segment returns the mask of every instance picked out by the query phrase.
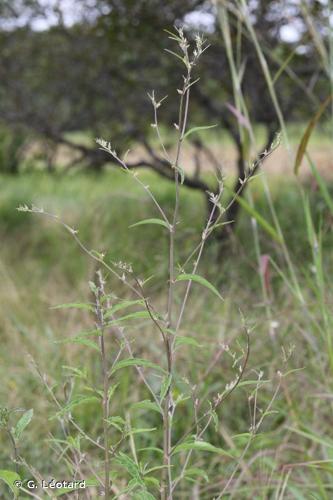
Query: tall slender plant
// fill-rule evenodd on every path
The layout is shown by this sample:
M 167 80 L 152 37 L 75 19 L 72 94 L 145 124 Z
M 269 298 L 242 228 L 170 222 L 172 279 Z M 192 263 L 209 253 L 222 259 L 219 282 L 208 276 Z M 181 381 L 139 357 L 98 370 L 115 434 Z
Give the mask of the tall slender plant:
M 170 216 L 137 171 L 127 167 L 126 157 L 120 157 L 111 143 L 99 138 L 98 145 L 115 159 L 122 169 L 142 187 L 154 204 L 158 217 L 142 220 L 132 226 L 153 224 L 168 232 L 168 273 L 164 310 L 158 310 L 155 300 L 150 296 L 146 278 L 137 275 L 132 265 L 124 262 L 110 262 L 105 254 L 88 248 L 79 237 L 77 230 L 66 224 L 58 216 L 36 207 L 20 206 L 19 210 L 47 216 L 62 225 L 72 236 L 79 246 L 98 266 L 96 278 L 90 285 L 93 300 L 89 302 L 64 304 L 57 307 L 83 309 L 94 315 L 95 328 L 62 340 L 90 348 L 99 355 L 99 377 L 91 373 L 87 367 L 64 367 L 72 382 L 61 395 L 36 365 L 36 369 L 56 409 L 55 417 L 61 424 L 64 439 L 52 438 L 52 445 L 65 461 L 73 477 L 82 479 L 89 473 L 86 485 L 93 489 L 84 491 L 85 498 L 94 498 L 94 488 L 100 488 L 105 498 L 124 498 L 151 499 L 159 495 L 162 500 L 173 500 L 184 481 L 208 477 L 204 470 L 192 465 L 193 456 L 200 451 L 214 453 L 235 466 L 219 498 L 228 487 L 238 469 L 239 459 L 230 451 L 212 444 L 205 438 L 210 428 L 218 425 L 218 410 L 241 383 L 246 371 L 250 352 L 249 330 L 244 320 L 240 320 L 240 328 L 244 333 L 245 343 L 233 352 L 228 346 L 220 344 L 203 376 L 208 377 L 224 353 L 231 356 L 233 373 L 231 380 L 223 381 L 210 397 L 205 394 L 201 382 L 192 383 L 181 378 L 177 354 L 182 346 L 187 345 L 199 350 L 201 346 L 195 338 L 182 335 L 182 328 L 193 285 L 201 286 L 219 301 L 223 301 L 220 290 L 198 272 L 205 245 L 212 232 L 221 227 L 224 214 L 240 194 L 235 192 L 226 207 L 221 206 L 224 184 L 222 175 L 218 178 L 219 192 L 210 194 L 212 210 L 204 226 L 197 245 L 181 266 L 176 262 L 177 230 L 180 217 L 181 188 L 186 172 L 183 165 L 182 149 L 187 138 L 199 129 L 210 128 L 203 126 L 187 129 L 191 88 L 198 82 L 192 75 L 197 62 L 207 47 L 203 39 L 198 35 L 191 46 L 181 28 L 168 36 L 177 44 L 178 52 L 171 52 L 183 65 L 185 69 L 181 87 L 177 90 L 179 97 L 178 121 L 174 125 L 178 133 L 174 158 L 165 148 L 158 120 L 158 111 L 165 99 L 157 100 L 154 91 L 149 96 L 153 106 L 153 125 L 164 157 L 174 172 L 174 206 Z M 118 393 L 119 371 L 134 369 L 149 398 L 135 402 L 133 406 L 159 417 L 154 428 L 135 427 L 131 408 L 126 408 L 123 415 L 112 414 L 112 404 Z M 146 320 L 160 335 L 163 356 L 158 363 L 136 356 L 127 332 L 134 324 L 138 327 Z M 276 398 L 280 382 L 266 410 L 257 418 L 257 399 L 263 375 L 260 371 L 254 381 L 253 414 L 244 455 Z M 75 412 L 87 404 L 99 408 L 101 424 L 93 436 L 79 422 Z M 262 162 L 275 149 L 276 144 L 248 166 L 242 183 L 248 183 Z M 112 279 L 118 281 L 131 296 L 127 299 L 119 300 L 113 291 L 108 290 Z M 40 474 L 20 457 L 16 460 L 38 481 Z M 186 404 L 186 421 L 180 433 L 174 426 L 175 419 L 181 419 Z M 137 435 L 149 443 L 144 449 L 137 449 Z M 79 485 L 64 486 L 64 493 L 75 490 L 77 496 Z M 146 465 L 142 458 L 148 450 L 153 466 Z M 162 431 L 155 440 L 147 437 L 156 429 Z M 23 481 L 21 489 L 29 495 L 29 489 Z M 116 480 L 120 476 L 127 476 L 127 482 Z M 35 491 L 31 496 L 39 497 Z

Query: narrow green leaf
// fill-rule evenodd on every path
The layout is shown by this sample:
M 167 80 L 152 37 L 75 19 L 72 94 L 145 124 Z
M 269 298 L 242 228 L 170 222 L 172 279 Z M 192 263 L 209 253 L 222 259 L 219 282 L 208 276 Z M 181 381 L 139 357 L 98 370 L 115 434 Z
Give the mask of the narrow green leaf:
M 315 114 L 309 122 L 304 133 L 299 145 L 296 157 L 294 168 L 294 173 L 297 175 L 305 153 L 308 145 L 309 140 L 314 129 L 326 108 L 332 99 L 332 95 L 329 95 L 323 102 Z
M 218 429 L 219 421 L 217 413 L 212 409 L 211 408 L 210 414 L 212 417 L 214 425 L 215 430 L 217 433 Z
M 154 428 L 133 428 L 128 431 L 126 435 L 128 436 L 138 434 L 144 434 L 150 432 L 154 432 L 158 429 L 156 427 Z
M 166 395 L 171 383 L 172 379 L 172 374 L 168 374 L 168 375 L 164 377 L 161 384 L 160 393 L 160 402 L 162 402 Z
M 193 337 L 183 336 L 177 336 L 176 339 L 175 343 L 176 347 L 183 345 L 187 345 L 200 348 L 203 346 L 197 342 Z
M 275 84 L 280 77 L 281 75 L 288 66 L 290 62 L 296 54 L 297 52 L 296 53 L 297 45 L 294 50 L 292 50 L 283 63 L 282 61 L 281 64 L 278 68 L 272 80 L 272 84 L 275 85 Z
M 214 286 L 206 279 L 196 274 L 185 274 L 185 273 L 177 276 L 176 281 L 193 281 L 198 283 L 207 288 L 211 291 L 218 297 L 222 300 L 224 300 L 223 298 Z
M 208 442 L 196 440 L 191 442 L 186 442 L 175 447 L 173 451 L 173 454 L 180 453 L 178 452 L 185 451 L 196 450 L 201 451 L 205 451 L 214 453 L 230 457 L 230 458 L 234 458 L 233 456 L 221 448 L 218 448 Z
M 303 202 L 305 219 L 308 238 L 309 243 L 311 248 L 313 249 L 316 241 L 316 235 L 313 223 L 310 206 L 309 197 L 305 195 L 303 197 Z
M 112 423 L 116 422 L 121 425 L 125 426 L 126 424 L 126 422 L 122 417 L 118 416 L 112 416 L 114 417 L 109 417 L 107 420 L 107 422 L 111 424 Z
M 273 239 L 279 243 L 282 243 L 282 239 L 273 226 L 256 211 L 244 198 L 240 196 L 236 196 L 237 201 L 247 213 L 253 217 L 258 223 Z
M 173 32 L 166 29 L 164 29 L 162 30 L 170 36 L 168 38 L 175 41 L 180 42 L 181 42 L 181 38 L 177 35 L 178 34 Z
M 161 466 L 156 466 L 148 469 L 144 471 L 144 476 L 153 472 L 167 468 L 167 465 L 159 465 Z
M 29 424 L 31 422 L 33 415 L 33 409 L 30 409 L 23 414 L 19 420 L 16 425 L 13 433 L 15 438 L 19 440 L 24 430 Z
M 137 409 L 142 409 L 150 411 L 154 411 L 160 413 L 161 415 L 161 408 L 154 402 L 149 400 L 145 400 L 137 403 L 132 404 L 132 408 Z
M 151 494 L 148 490 L 145 489 L 135 493 L 134 500 L 156 500 L 156 497 Z M 148 479 L 147 477 L 146 479 Z
M 100 403 L 100 401 L 98 397 L 94 396 L 78 396 L 71 401 L 60 410 L 60 411 L 56 413 L 54 417 L 51 417 L 51 420 L 60 416 L 62 416 L 69 412 L 75 408 L 82 405 L 87 403 L 96 402 Z
M 108 392 L 108 400 L 110 401 L 112 398 L 115 392 L 118 387 L 118 384 L 114 384 L 110 386 Z
M 190 134 L 204 130 L 207 130 L 213 128 L 217 126 L 217 124 L 213 124 L 215 125 L 204 126 L 200 126 L 194 127 L 190 129 L 184 134 L 183 139 L 184 139 L 190 135 Z
M 173 51 L 168 49 L 163 49 L 168 53 L 169 53 L 174 56 L 180 60 L 185 64 L 185 59 Z
M 321 193 L 326 203 L 330 210 L 332 215 L 333 215 L 333 200 L 327 188 L 327 186 L 325 182 L 314 163 L 311 159 L 309 155 L 307 153 L 307 158 L 309 162 L 312 173 L 316 180 L 318 184 Z
M 143 452 L 144 451 L 153 451 L 159 453 L 161 455 L 163 455 L 164 452 L 163 451 L 161 448 L 153 447 L 143 447 L 145 448 L 141 448 L 137 451 Z
M 147 477 L 148 476 L 144 475 L 144 481 L 147 486 L 152 486 L 160 490 L 160 481 L 156 478 L 151 476 Z M 154 500 L 157 498 L 155 497 L 153 497 Z
M 116 325 L 121 322 L 128 321 L 126 320 L 141 319 L 151 319 L 151 317 L 148 311 L 146 310 L 142 310 L 144 311 L 137 311 L 132 313 L 113 320 L 108 323 L 107 326 L 111 326 Z
M 21 480 L 20 476 L 15 472 L 6 470 L 0 470 L 0 480 L 1 480 L 6 483 L 15 496 L 16 499 L 19 493 L 19 489 L 18 484 Z
M 138 483 L 143 485 L 144 484 L 142 479 L 141 476 L 140 470 L 138 466 L 135 461 L 130 458 L 129 456 L 122 452 L 119 452 L 119 453 L 116 459 L 116 462 L 120 465 L 125 468 L 132 478 L 135 478 L 138 482 Z
M 87 374 L 86 369 L 82 370 L 78 368 L 65 365 L 63 365 L 62 368 L 69 371 L 69 373 L 76 377 L 83 379 L 85 379 L 87 378 Z
M 99 396 L 102 401 L 104 397 L 104 393 L 103 390 L 92 387 L 85 385 L 83 388 L 88 391 L 98 395 Z
M 181 184 L 184 184 L 185 176 L 185 172 L 183 168 L 178 165 L 178 166 L 175 167 L 180 176 L 180 180 Z
M 65 304 L 55 305 L 57 306 L 52 306 L 51 309 L 72 309 L 70 308 L 76 309 L 87 310 L 91 312 L 94 312 L 94 307 L 92 304 L 84 303 L 63 303 Z
M 107 420 L 108 424 L 111 426 L 112 426 L 121 432 L 123 432 L 123 430 L 126 424 L 125 420 L 121 417 L 119 416 L 115 416 L 113 417 L 109 417 Z
M 209 478 L 206 472 L 202 469 L 194 467 L 187 469 L 185 473 L 185 478 L 186 476 L 191 477 L 202 477 L 207 482 L 209 482 Z
M 170 227 L 166 221 L 162 219 L 156 218 L 152 218 L 148 219 L 145 219 L 133 224 L 128 227 L 131 228 L 143 225 L 151 224 L 160 225 L 166 227 L 169 231 L 170 229 Z
M 300 367 L 302 368 L 298 368 L 292 369 L 288 371 L 283 373 L 282 376 L 282 377 L 286 377 L 293 373 L 297 372 L 302 371 L 306 368 L 304 367 Z
M 251 385 L 257 386 L 258 384 L 258 380 L 246 380 L 238 383 L 237 387 L 241 387 Z M 267 384 L 271 382 L 270 380 L 265 380 L 261 379 L 260 382 L 260 386 Z
M 75 436 L 68 436 L 67 438 L 67 442 L 72 448 L 78 450 L 76 451 L 80 451 L 81 446 L 80 445 L 82 437 L 80 434 L 79 434 L 74 437 Z
M 306 493 L 303 492 L 299 486 L 295 486 L 290 484 L 286 488 L 290 491 L 291 495 L 290 497 L 296 500 L 307 500 L 307 498 Z M 325 491 L 325 495 L 326 497 L 326 493 Z
M 147 360 L 139 358 L 130 358 L 119 361 L 115 364 L 111 371 L 111 375 L 120 369 L 125 368 L 129 366 L 136 366 L 140 367 L 151 368 L 163 373 L 165 373 L 165 370 L 163 368 L 156 364 Z
M 243 433 L 239 434 L 236 434 L 231 436 L 232 440 L 239 439 L 245 439 L 247 440 L 252 437 L 252 434 L 250 433 Z
M 83 345 L 87 347 L 93 348 L 95 350 L 99 352 L 100 350 L 100 349 L 97 343 L 87 338 L 79 337 L 75 337 L 77 338 L 71 339 L 71 342 L 74 342 L 72 343 Z
M 141 300 L 126 300 L 114 305 L 105 313 L 104 318 L 106 319 L 110 317 L 119 311 L 135 305 L 143 305 L 145 301 Z
M 69 343 L 80 344 L 89 347 L 93 348 L 95 350 L 99 351 L 100 349 L 97 343 L 87 338 L 87 336 L 92 335 L 99 335 L 100 332 L 97 330 L 93 330 L 88 332 L 83 332 L 79 335 L 74 337 L 65 338 L 60 340 L 55 341 L 55 343 L 60 344 L 65 344 Z
M 298 429 L 287 427 L 288 430 L 297 434 L 298 435 L 308 439 L 319 444 L 320 444 L 326 448 L 326 447 L 333 448 L 333 441 L 329 439 L 327 438 L 329 437 L 321 437 L 310 431 L 302 431 Z
M 89 286 L 89 287 L 92 293 L 96 295 L 97 291 L 97 288 L 95 283 L 91 281 L 88 282 Z
M 173 336 L 176 335 L 176 331 L 174 329 L 170 328 L 168 328 L 162 327 L 162 328 L 164 332 L 169 334 Z
M 90 330 L 82 331 L 78 332 L 75 336 L 71 337 L 68 337 L 57 340 L 55 340 L 55 343 L 67 343 L 71 342 L 77 338 L 83 338 L 91 336 L 99 336 L 100 334 L 100 330 L 95 328 Z

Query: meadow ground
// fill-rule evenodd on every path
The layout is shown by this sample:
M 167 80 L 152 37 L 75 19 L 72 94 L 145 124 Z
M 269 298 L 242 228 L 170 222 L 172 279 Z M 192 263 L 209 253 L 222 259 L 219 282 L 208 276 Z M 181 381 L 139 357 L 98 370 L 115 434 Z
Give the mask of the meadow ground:
M 213 294 L 194 286 L 181 334 L 194 337 L 202 347 L 198 350 L 189 345 L 182 345 L 177 360 L 180 380 L 190 380 L 203 385 L 206 396 L 210 397 L 233 379 L 232 359 L 226 352 L 207 375 L 206 371 L 219 345 L 228 344 L 231 350 L 240 353 L 244 348 L 241 313 L 251 329 L 249 361 L 243 383 L 219 410 L 216 431 L 206 436 L 206 441 L 234 452 L 235 460 L 205 453 L 194 459 L 195 465 L 205 470 L 209 479 L 201 478 L 193 484 L 181 485 L 178 498 L 187 498 L 199 490 L 201 499 L 211 498 L 222 489 L 237 463 L 239 467 L 226 498 L 267 498 L 330 499 L 333 493 L 332 379 L 333 361 L 330 336 L 332 329 L 332 215 L 329 190 L 324 193 L 311 176 L 298 180 L 285 172 L 271 176 L 269 170 L 250 185 L 257 215 L 253 219 L 244 211 L 233 235 L 220 254 L 217 242 L 211 242 L 206 249 L 200 268 L 200 274 L 211 280 L 225 298 L 223 303 L 216 301 Z M 79 236 L 89 248 L 106 252 L 106 260 L 130 262 L 140 277 L 150 278 L 149 294 L 161 309 L 166 299 L 162 292 L 167 279 L 167 237 L 160 226 L 127 227 L 139 220 L 155 216 L 152 203 L 124 172 L 111 170 L 100 175 L 27 173 L 16 177 L 2 177 L 0 199 L 0 286 L 1 326 L 0 402 L 2 407 L 34 409 L 34 416 L 20 451 L 27 461 L 47 475 L 58 476 L 65 472 L 48 440 L 51 435 L 61 437 L 58 420 L 52 418 L 54 408 L 36 374 L 35 366 L 62 390 L 69 379 L 63 366 L 89 367 L 93 372 L 97 362 L 94 352 L 80 345 L 58 342 L 93 325 L 93 319 L 87 311 L 51 309 L 57 304 L 90 300 L 88 281 L 93 279 L 97 267 L 78 248 L 73 239 L 61 227 L 45 218 L 15 211 L 20 204 L 32 204 L 59 215 L 67 223 L 79 230 Z M 177 260 L 181 264 L 200 237 L 203 223 L 204 201 L 200 194 L 183 189 L 177 241 Z M 155 332 L 147 322 L 143 321 L 127 330 L 137 356 L 157 360 L 161 355 L 161 346 Z M 112 412 L 120 414 L 145 393 L 135 374 L 125 371 L 119 377 L 119 392 L 112 404 Z M 160 202 L 171 212 L 173 203 L 173 186 L 148 172 L 142 172 L 143 179 L 148 182 Z M 257 413 L 265 412 L 277 388 L 277 395 L 264 420 L 261 431 L 244 454 L 248 431 L 253 419 L 251 408 L 254 386 Z M 91 432 L 98 424 L 98 407 L 89 403 L 75 413 L 83 427 Z M 144 427 L 158 426 L 156 416 L 138 410 L 130 417 Z M 7 469 L 12 451 L 6 435 L 1 435 L 0 468 Z M 183 414 L 175 424 L 176 433 L 180 434 L 186 427 L 187 406 L 184 402 Z M 269 257 L 269 268 L 263 277 L 259 269 L 263 254 Z M 122 298 L 126 297 L 119 283 L 110 281 L 112 292 Z M 138 436 L 137 447 L 150 446 L 149 438 Z M 315 155 L 317 161 L 329 145 L 317 145 Z M 325 155 L 321 171 L 325 173 L 332 157 Z M 284 238 L 282 242 L 273 238 L 269 228 Z M 259 386 L 256 381 L 261 370 L 263 374 Z

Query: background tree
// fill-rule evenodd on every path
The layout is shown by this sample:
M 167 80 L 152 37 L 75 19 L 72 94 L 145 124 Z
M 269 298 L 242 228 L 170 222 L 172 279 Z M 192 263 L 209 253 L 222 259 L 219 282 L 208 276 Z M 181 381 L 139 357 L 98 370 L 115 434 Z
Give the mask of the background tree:
M 120 155 L 135 144 L 143 155 L 128 163 L 131 168 L 148 166 L 166 178 L 173 178 L 172 169 L 159 152 L 150 127 L 152 110 L 146 93 L 154 88 L 158 97 L 169 96 L 167 105 L 162 107 L 159 118 L 161 126 L 171 126 L 176 120 L 176 89 L 182 69 L 171 56 L 161 57 L 161 49 L 174 49 L 163 30 L 172 30 L 174 25 L 185 24 L 189 37 L 193 37 L 200 28 L 210 45 L 197 70 L 202 76 L 199 85 L 193 87 L 191 118 L 193 125 L 216 123 L 231 136 L 237 150 L 238 179 L 233 190 L 240 191 L 247 164 L 253 156 L 240 134 L 240 117 L 235 111 L 233 82 L 229 67 L 225 42 L 220 30 L 219 4 L 223 6 L 229 17 L 231 43 L 241 80 L 241 85 L 251 122 L 263 125 L 266 131 L 265 149 L 280 126 L 253 42 L 244 20 L 240 2 L 209 2 L 202 0 L 174 0 L 167 2 L 156 0 L 97 0 L 93 2 L 81 1 L 79 7 L 58 1 L 48 3 L 31 0 L 15 0 L 3 4 L 0 11 L 0 120 L 15 133 L 20 132 L 46 139 L 56 145 L 63 144 L 75 151 L 71 165 L 84 165 L 97 170 L 111 160 L 87 139 L 101 136 L 112 139 Z M 324 28 L 325 6 L 319 1 L 310 2 L 306 9 L 291 0 L 247 1 L 248 13 L 262 49 L 274 72 L 274 85 L 285 120 L 296 120 L 312 114 L 328 91 L 323 82 L 326 32 Z M 192 141 L 197 167 L 194 174 L 186 176 L 184 185 L 202 191 L 210 209 L 209 192 L 216 188 L 208 185 L 202 175 L 203 166 L 209 161 L 218 166 L 222 161 L 194 134 Z M 323 36 L 318 46 L 309 26 L 309 19 L 317 24 L 314 28 Z M 228 219 L 236 219 L 238 206 L 234 204 L 226 215 Z M 73 132 L 79 132 L 85 140 L 74 140 Z M 283 34 L 286 29 L 293 33 L 293 38 L 286 39 Z

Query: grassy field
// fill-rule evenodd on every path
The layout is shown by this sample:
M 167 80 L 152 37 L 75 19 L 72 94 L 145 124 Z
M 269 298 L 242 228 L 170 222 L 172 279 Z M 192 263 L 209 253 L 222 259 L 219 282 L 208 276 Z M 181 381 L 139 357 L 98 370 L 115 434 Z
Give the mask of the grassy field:
M 194 337 L 201 347 L 186 344 L 179 347 L 177 361 L 177 391 L 191 398 L 192 384 L 202 387 L 203 399 L 211 399 L 235 377 L 234 357 L 244 354 L 243 315 L 250 330 L 250 356 L 241 384 L 218 410 L 215 428 L 206 430 L 205 441 L 228 451 L 229 455 L 213 454 L 206 450 L 192 456 L 193 477 L 181 482 L 176 498 L 214 499 L 228 485 L 224 498 L 331 499 L 333 494 L 332 377 L 333 364 L 331 340 L 332 314 L 332 216 L 329 191 L 321 191 L 311 177 L 301 185 L 292 177 L 268 176 L 269 198 L 262 177 L 251 184 L 251 198 L 257 212 L 253 218 L 244 210 L 234 235 L 224 246 L 222 253 L 214 240 L 207 247 L 200 266 L 200 275 L 211 281 L 225 299 L 221 302 L 208 290 L 197 285 L 193 287 L 180 335 Z M 32 204 L 59 215 L 66 223 L 78 230 L 80 239 L 90 248 L 106 252 L 106 262 L 124 261 L 131 263 L 137 275 L 149 280 L 148 293 L 160 310 L 165 307 L 166 299 L 163 288 L 167 280 L 167 238 L 159 225 L 128 227 L 139 220 L 155 216 L 152 203 L 130 178 L 114 169 L 99 176 L 80 174 L 61 176 L 38 173 L 1 178 L 0 209 L 1 342 L 2 346 L 0 399 L 2 407 L 34 410 L 34 415 L 19 449 L 20 455 L 45 477 L 68 477 L 69 464 L 58 459 L 62 452 L 51 438 L 64 439 L 60 419 L 53 418 L 56 409 L 36 371 L 45 375 L 61 401 L 65 401 L 69 391 L 77 394 L 84 389 L 84 381 L 69 375 L 68 365 L 87 370 L 98 384 L 98 357 L 94 351 L 81 345 L 61 341 L 94 326 L 94 319 L 88 311 L 73 309 L 51 309 L 55 305 L 67 302 L 87 302 L 92 299 L 88 281 L 93 280 L 98 266 L 84 254 L 62 227 L 43 217 L 17 212 L 16 207 L 23 203 Z M 131 443 L 124 443 L 124 449 L 144 463 L 155 464 L 157 451 L 149 448 L 162 440 L 159 414 L 135 407 L 136 402 L 148 397 L 135 370 L 117 373 L 117 397 L 112 399 L 111 413 L 131 420 L 131 426 L 157 429 L 151 433 L 139 433 Z M 177 240 L 177 262 L 182 263 L 200 237 L 204 219 L 204 201 L 199 194 L 183 189 Z M 162 345 L 149 321 L 142 320 L 125 329 L 137 357 L 157 362 L 161 359 Z M 101 423 L 99 405 L 92 401 L 72 410 L 82 428 L 91 435 L 98 434 Z M 143 177 L 170 214 L 173 204 L 173 185 L 145 171 Z M 174 426 L 176 439 L 184 433 L 191 410 L 185 397 L 180 404 Z M 10 469 L 11 444 L 6 433 L 1 432 L 0 469 Z M 122 491 L 128 474 L 116 468 L 113 479 L 116 491 Z M 121 285 L 111 277 L 108 287 L 120 299 L 129 298 Z M 249 440 L 249 428 L 264 416 L 259 433 Z M 270 257 L 268 268 L 261 273 L 262 256 Z M 284 239 L 276 242 L 266 225 Z M 1 499 L 8 495 L 7 486 L 1 485 Z M 148 486 L 153 498 L 157 491 L 153 483 Z M 215 358 L 224 343 L 230 347 Z M 83 439 L 82 447 L 90 447 Z M 152 375 L 152 386 L 157 383 Z

